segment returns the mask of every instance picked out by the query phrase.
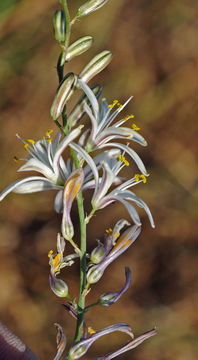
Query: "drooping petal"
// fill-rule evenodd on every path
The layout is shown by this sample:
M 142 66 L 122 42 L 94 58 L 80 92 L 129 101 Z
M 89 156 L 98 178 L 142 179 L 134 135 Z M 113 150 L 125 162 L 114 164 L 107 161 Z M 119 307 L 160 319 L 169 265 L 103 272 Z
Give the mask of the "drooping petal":
M 79 168 L 72 172 L 65 184 L 63 194 L 63 207 L 62 228 L 62 233 L 65 239 L 70 240 L 73 238 L 74 232 L 73 226 L 70 215 L 72 204 L 74 200 L 79 192 L 83 184 L 84 178 L 84 173 L 82 168 Z
M 55 325 L 57 332 L 56 340 L 57 344 L 57 352 L 55 358 L 54 356 L 54 360 L 59 360 L 61 357 L 65 349 L 66 345 L 66 336 L 61 326 L 57 323 L 53 324 Z
M 120 300 L 119 299 L 123 294 L 129 287 L 131 283 L 131 272 L 129 268 L 127 266 L 125 269 L 125 273 L 126 279 L 124 287 L 119 291 L 115 292 L 108 292 L 101 295 L 99 299 L 99 304 L 103 306 L 108 306 L 113 305 L 116 301 Z
M 155 226 L 153 218 L 149 208 L 145 202 L 134 194 L 134 193 L 128 190 L 120 192 L 119 193 L 119 197 L 123 198 L 125 200 L 129 200 L 135 202 L 139 207 L 144 209 L 147 214 L 150 221 L 152 227 L 154 228 Z M 115 193 L 118 196 L 116 193 L 116 190 Z
M 98 147 L 101 149 L 108 147 L 114 148 L 118 148 L 124 151 L 125 152 L 134 160 L 143 175 L 148 176 L 148 174 L 142 161 L 136 152 L 129 147 L 120 143 L 112 143 L 114 142 L 110 143 L 103 144 L 100 146 Z
M 98 129 L 98 122 L 96 117 L 95 119 L 95 117 L 92 113 L 90 108 L 86 103 L 84 107 L 84 108 L 91 121 L 92 127 L 91 132 L 89 138 L 88 142 L 89 141 L 92 145 L 93 142 L 93 144 L 95 143 L 95 139 L 97 135 Z
M 98 135 L 95 141 L 96 146 L 106 143 L 111 140 L 114 139 L 126 139 L 134 141 L 138 143 L 143 146 L 145 146 L 148 144 L 147 143 L 143 137 L 138 133 L 136 131 L 126 127 L 118 128 L 117 128 L 113 126 L 101 132 L 100 135 Z
M 16 181 L 11 184 L 5 189 L 3 191 L 0 195 L 0 201 L 4 199 L 10 192 L 21 193 L 21 194 L 38 192 L 46 190 L 55 189 L 60 189 L 60 186 L 55 185 L 54 183 L 47 179 L 42 177 L 36 176 L 31 176 L 33 177 L 29 177 L 19 180 Z
M 134 222 L 136 225 L 140 226 L 141 224 L 141 222 L 138 214 L 136 210 L 133 205 L 132 205 L 124 199 L 123 200 L 122 194 L 120 191 L 119 195 L 116 195 L 111 193 L 105 197 L 101 200 L 99 206 L 98 204 L 98 209 L 100 209 L 104 208 L 110 204 L 116 201 L 118 201 L 122 203 L 124 205 L 128 212 L 131 218 Z
M 73 346 L 70 350 L 68 355 L 68 359 L 71 360 L 79 359 L 80 358 L 87 352 L 89 348 L 96 340 L 105 335 L 117 331 L 123 332 L 127 334 L 132 338 L 134 338 L 133 334 L 129 325 L 123 323 L 120 323 L 107 327 L 102 330 L 99 331 L 94 334 L 87 339 L 80 341 Z
M 157 334 L 157 332 L 156 328 L 153 329 L 141 335 L 135 339 L 118 350 L 112 353 L 102 357 L 98 357 L 94 360 L 110 360 L 124 353 L 133 349 L 139 345 L 146 340 L 153 336 Z

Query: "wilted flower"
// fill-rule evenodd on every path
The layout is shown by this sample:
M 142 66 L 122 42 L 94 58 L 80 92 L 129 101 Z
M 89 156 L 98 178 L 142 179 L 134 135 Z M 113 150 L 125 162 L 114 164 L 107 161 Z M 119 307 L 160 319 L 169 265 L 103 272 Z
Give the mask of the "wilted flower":
M 155 328 L 141 335 L 130 342 L 118 350 L 112 353 L 102 357 L 98 357 L 94 359 L 96 360 L 110 360 L 124 353 L 133 349 L 139 345 L 146 340 L 153 336 L 157 334 L 157 330 Z
M 67 340 L 66 341 L 66 336 L 61 326 L 57 323 L 53 324 L 55 325 L 57 332 L 56 340 L 57 344 L 57 352 L 55 357 L 54 360 L 59 360 L 61 357 L 65 349 Z
M 114 244 L 111 239 L 110 243 L 106 243 L 106 248 L 107 250 L 105 258 L 98 264 L 90 267 L 87 273 L 87 284 L 91 284 L 95 283 L 99 281 L 108 265 L 113 261 L 125 251 L 127 250 L 130 245 L 134 242 L 140 233 L 141 229 L 141 227 L 139 227 L 135 225 L 135 226 L 129 228 L 120 236 L 119 232 L 117 235 L 117 240 Z
M 98 305 L 99 304 L 103 306 L 109 306 L 113 304 L 120 299 L 120 298 L 123 294 L 129 287 L 131 283 L 131 272 L 129 268 L 127 267 L 126 266 L 125 271 L 126 281 L 124 286 L 120 291 L 114 292 L 108 292 L 101 295 L 98 301 Z
M 105 335 L 117 331 L 123 332 L 127 334 L 132 338 L 134 338 L 133 334 L 129 325 L 122 323 L 117 323 L 119 324 L 112 325 L 105 328 L 95 333 L 88 338 L 84 340 L 82 340 L 78 342 L 70 349 L 67 359 L 69 360 L 73 360 L 81 358 L 88 350 L 89 348 L 96 340 Z

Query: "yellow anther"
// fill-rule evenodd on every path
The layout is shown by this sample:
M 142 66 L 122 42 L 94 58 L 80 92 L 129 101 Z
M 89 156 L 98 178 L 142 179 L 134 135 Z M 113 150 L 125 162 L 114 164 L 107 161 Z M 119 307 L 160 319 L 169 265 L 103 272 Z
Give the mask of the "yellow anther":
M 122 106 L 118 101 L 119 100 L 114 100 L 113 103 L 108 105 L 109 108 L 113 108 L 116 104 L 120 109 Z
M 58 253 L 53 260 L 54 268 L 55 271 L 58 270 L 60 265 L 59 262 L 61 254 L 59 253 Z
M 19 161 L 18 157 L 14 156 L 14 158 L 13 158 L 15 162 L 19 162 Z
M 141 178 L 144 184 L 145 182 L 146 184 L 147 179 L 146 179 L 145 175 L 141 174 L 135 174 L 135 176 L 134 177 L 136 182 L 138 182 Z
M 50 137 L 50 136 L 53 131 L 53 129 L 49 129 L 46 133 L 46 136 L 49 137 Z
M 48 257 L 50 258 L 53 253 L 53 250 L 50 250 L 48 253 Z
M 108 228 L 110 229 L 106 229 L 106 233 L 109 235 L 112 235 L 113 231 L 112 228 Z
M 33 144 L 31 145 L 35 144 L 35 141 L 32 139 L 28 139 L 27 141 L 31 144 Z
M 27 142 L 24 146 L 25 150 L 27 150 L 29 146 L 29 144 Z
M 95 329 L 94 331 L 92 327 L 88 327 L 88 333 L 91 335 L 96 333 L 96 332 Z
M 124 121 L 126 121 L 130 119 L 130 118 L 134 118 L 134 115 L 132 114 L 130 115 L 128 115 L 123 118 Z
M 132 127 L 133 129 L 137 131 L 139 131 L 141 129 L 134 123 L 133 122 Z
M 120 233 L 116 233 L 118 234 L 115 234 L 115 239 L 117 239 L 120 235 Z
M 127 161 L 125 157 L 120 154 L 118 156 L 119 161 L 123 162 L 126 166 L 129 166 L 129 162 Z
M 49 143 L 53 142 L 52 141 L 52 138 L 48 138 L 45 140 Z

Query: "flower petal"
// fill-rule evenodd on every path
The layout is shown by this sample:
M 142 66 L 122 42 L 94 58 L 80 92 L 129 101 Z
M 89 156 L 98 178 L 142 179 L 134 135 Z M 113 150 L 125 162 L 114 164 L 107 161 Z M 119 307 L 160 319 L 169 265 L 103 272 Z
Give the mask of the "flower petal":
M 65 349 L 66 345 L 66 336 L 61 326 L 57 323 L 53 324 L 55 325 L 57 332 L 56 340 L 57 344 L 57 352 L 55 357 L 54 360 L 59 360 L 61 357 Z
M 153 336 L 157 334 L 157 332 L 156 328 L 153 329 L 141 335 L 135 339 L 118 350 L 114 352 L 103 357 L 98 357 L 94 360 L 110 360 L 124 353 L 125 352 L 129 351 L 133 349 L 139 345 L 146 340 Z
M 101 182 L 100 184 L 97 192 L 93 197 L 91 201 L 93 208 L 96 207 L 97 209 L 97 205 L 103 197 L 104 197 L 111 186 L 114 180 L 115 176 L 114 174 L 107 163 L 103 162 L 102 163 L 103 173 Z
M 57 194 L 55 198 L 54 207 L 55 211 L 58 213 L 62 213 L 63 207 L 63 190 L 60 190 Z
M 54 183 L 47 179 L 42 177 L 36 176 L 31 176 L 33 177 L 29 177 L 19 180 L 16 181 L 11 184 L 5 189 L 3 191 L 0 195 L 0 201 L 4 199 L 10 192 L 21 193 L 21 194 L 38 192 L 51 189 L 60 189 L 61 187 L 54 184 Z
M 30 158 L 27 162 L 18 169 L 18 172 L 27 171 L 34 171 L 39 172 L 49 179 L 55 182 L 57 181 L 57 177 L 54 173 L 52 169 L 46 165 L 41 161 L 34 158 Z
M 82 125 L 80 125 L 80 126 L 72 131 L 66 136 L 64 138 L 59 144 L 56 149 L 53 161 L 53 166 L 55 174 L 59 175 L 59 163 L 60 157 L 65 148 L 77 137 L 79 136 L 82 128 Z
M 95 95 L 94 94 L 94 93 L 86 83 L 80 79 L 78 79 L 79 86 L 80 86 L 83 91 L 84 91 L 88 98 L 91 104 L 94 114 L 94 115 L 97 120 L 99 112 L 99 107 L 97 99 Z
M 118 148 L 124 151 L 125 152 L 134 160 L 143 175 L 148 176 L 148 174 L 142 161 L 136 152 L 127 146 L 120 143 L 106 143 L 108 144 L 103 144 L 98 147 L 98 148 L 102 149 L 108 147 Z

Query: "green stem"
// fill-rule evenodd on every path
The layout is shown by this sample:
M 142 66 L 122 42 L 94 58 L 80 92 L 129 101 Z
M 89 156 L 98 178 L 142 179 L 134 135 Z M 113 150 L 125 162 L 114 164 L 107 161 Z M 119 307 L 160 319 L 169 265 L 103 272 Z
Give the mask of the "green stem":
M 81 190 L 77 196 L 77 202 L 79 215 L 80 225 L 81 239 L 81 243 L 80 250 L 81 248 L 80 261 L 80 287 L 79 291 L 78 310 L 78 315 L 76 329 L 75 338 L 75 342 L 79 341 L 82 334 L 82 329 L 84 317 L 85 307 L 85 296 L 84 292 L 86 284 L 86 230 L 85 215 L 84 211 L 83 200 L 82 192 Z M 79 168 L 79 162 L 77 158 L 76 152 L 72 149 L 71 152 L 74 162 L 76 168 Z
M 65 15 L 66 23 L 66 33 L 64 46 L 64 50 L 62 55 L 62 59 L 61 66 L 62 64 L 63 66 L 66 55 L 69 44 L 70 34 L 71 28 L 70 17 L 67 2 L 67 0 L 61 0 L 61 4 L 62 4 Z

